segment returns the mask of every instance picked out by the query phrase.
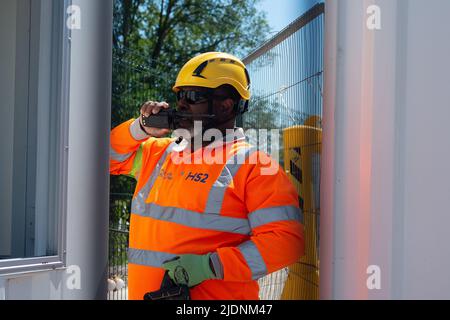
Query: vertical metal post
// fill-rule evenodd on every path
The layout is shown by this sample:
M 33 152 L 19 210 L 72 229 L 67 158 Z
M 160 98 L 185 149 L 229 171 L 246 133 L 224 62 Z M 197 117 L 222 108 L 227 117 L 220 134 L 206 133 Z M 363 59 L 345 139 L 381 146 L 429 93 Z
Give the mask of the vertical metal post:
M 112 32 L 113 0 L 73 0 L 71 5 L 79 7 L 80 28 L 72 29 L 70 41 L 71 51 L 69 143 L 68 172 L 67 239 L 67 264 L 79 266 L 81 274 L 81 289 L 65 290 L 65 298 L 76 299 L 105 299 L 107 291 L 108 227 L 109 187 L 109 141 L 111 94 Z

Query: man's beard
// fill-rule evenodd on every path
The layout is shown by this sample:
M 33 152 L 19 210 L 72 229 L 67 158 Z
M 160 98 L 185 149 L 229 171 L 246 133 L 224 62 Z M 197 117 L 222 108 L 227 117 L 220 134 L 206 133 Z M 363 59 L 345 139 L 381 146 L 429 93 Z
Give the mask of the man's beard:
M 205 132 L 207 130 L 214 127 L 214 123 L 212 120 L 206 119 L 201 120 L 199 119 L 184 119 L 182 120 L 181 120 L 178 127 L 179 129 L 183 129 L 188 131 L 191 139 L 195 137 L 201 137 Z M 189 140 L 189 137 L 183 137 L 185 138 Z
M 196 120 L 192 120 L 183 120 L 179 125 L 177 129 L 173 131 L 173 136 L 176 137 L 180 137 L 180 135 L 184 139 L 188 141 L 192 144 L 196 141 L 196 144 L 203 144 L 203 135 L 207 128 L 205 128 L 205 124 L 207 121 Z

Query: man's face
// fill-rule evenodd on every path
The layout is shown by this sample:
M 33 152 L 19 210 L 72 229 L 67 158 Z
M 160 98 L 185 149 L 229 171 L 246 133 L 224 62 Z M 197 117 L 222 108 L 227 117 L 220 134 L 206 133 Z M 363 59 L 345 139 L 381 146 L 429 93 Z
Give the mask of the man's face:
M 187 98 L 183 98 L 177 101 L 177 107 L 178 111 L 189 113 L 194 114 L 192 115 L 199 114 L 208 114 L 208 103 L 207 99 L 203 99 L 203 101 L 199 101 L 195 104 L 189 103 Z M 203 119 L 199 118 L 195 118 L 195 116 L 192 120 L 188 119 L 182 120 L 180 123 L 180 127 L 185 129 L 189 129 L 193 128 L 193 122 L 194 120 L 198 121 Z M 205 92 L 206 89 L 198 87 L 182 87 L 180 90 L 188 91 Z
M 190 103 L 189 98 L 183 98 L 177 101 L 177 107 L 178 111 L 190 113 L 194 115 L 197 114 L 208 114 L 208 100 L 206 96 L 206 92 L 207 88 L 197 87 L 182 87 L 179 89 L 186 91 L 194 91 L 202 93 L 205 93 L 204 99 L 200 99 L 195 103 Z M 215 120 L 219 121 L 224 118 L 229 117 L 229 108 L 223 108 L 224 104 L 229 103 L 233 104 L 232 98 L 228 98 L 227 92 L 222 88 L 218 88 L 213 90 L 213 113 L 215 116 Z M 183 120 L 180 123 L 180 127 L 191 131 L 191 134 L 195 135 L 199 133 L 192 132 L 194 125 L 194 121 L 199 121 L 203 120 L 202 126 L 205 127 L 208 120 L 203 118 L 194 116 L 193 120 L 189 119 Z

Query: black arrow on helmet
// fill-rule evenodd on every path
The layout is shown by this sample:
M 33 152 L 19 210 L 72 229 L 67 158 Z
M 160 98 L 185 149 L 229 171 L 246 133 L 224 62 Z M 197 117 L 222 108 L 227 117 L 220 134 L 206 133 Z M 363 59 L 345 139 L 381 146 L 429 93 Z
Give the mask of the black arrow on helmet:
M 201 73 L 204 69 L 208 63 L 208 61 L 209 60 L 205 61 L 198 66 L 193 72 L 192 76 L 200 77 L 206 79 L 206 77 L 202 76 Z

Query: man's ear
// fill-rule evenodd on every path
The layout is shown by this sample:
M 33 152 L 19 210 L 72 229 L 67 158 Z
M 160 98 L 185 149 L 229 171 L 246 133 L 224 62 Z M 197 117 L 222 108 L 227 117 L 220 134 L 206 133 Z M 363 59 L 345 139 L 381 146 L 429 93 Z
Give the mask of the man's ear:
M 224 100 L 223 99 L 221 106 L 223 113 L 227 114 L 233 111 L 235 102 L 234 102 L 232 98 L 228 98 Z

